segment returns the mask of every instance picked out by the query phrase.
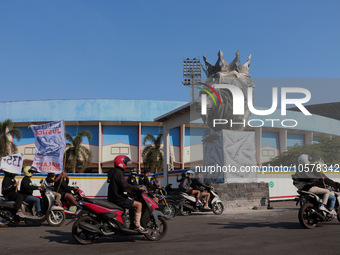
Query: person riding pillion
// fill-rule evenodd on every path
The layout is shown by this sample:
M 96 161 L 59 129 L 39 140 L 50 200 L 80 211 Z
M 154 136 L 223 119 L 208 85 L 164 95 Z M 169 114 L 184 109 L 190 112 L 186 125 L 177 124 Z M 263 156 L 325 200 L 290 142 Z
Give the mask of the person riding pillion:
M 194 173 L 192 170 L 188 170 L 186 173 L 186 176 L 184 180 L 180 183 L 179 187 L 180 191 L 188 194 L 189 195 L 196 195 L 196 204 L 197 206 L 201 203 L 199 199 L 201 194 L 199 190 L 194 190 L 191 186 L 192 182 L 191 178 L 193 177 Z
M 109 201 L 123 208 L 129 209 L 131 214 L 135 209 L 135 217 L 134 224 L 138 232 L 143 233 L 147 233 L 147 230 L 141 226 L 140 222 L 142 213 L 142 203 L 134 200 L 128 197 L 124 194 L 134 194 L 137 192 L 141 192 L 146 190 L 142 187 L 135 186 L 130 184 L 125 181 L 123 172 L 131 162 L 130 158 L 124 155 L 120 155 L 114 158 L 114 164 L 115 168 L 109 170 L 108 175 L 108 180 L 109 185 L 108 190 L 108 201 Z
M 331 186 L 335 188 L 340 188 L 340 184 L 331 180 L 319 171 L 315 171 L 315 167 L 311 168 L 311 164 L 312 156 L 305 154 L 299 155 L 298 161 L 299 165 L 296 174 L 292 175 L 293 180 L 293 184 L 300 190 L 322 195 L 323 195 L 322 204 L 319 209 L 324 211 L 328 211 L 326 207 L 328 200 L 330 200 L 330 204 L 329 208 L 332 213 L 334 206 L 335 202 L 335 198 L 326 187 L 326 185 Z

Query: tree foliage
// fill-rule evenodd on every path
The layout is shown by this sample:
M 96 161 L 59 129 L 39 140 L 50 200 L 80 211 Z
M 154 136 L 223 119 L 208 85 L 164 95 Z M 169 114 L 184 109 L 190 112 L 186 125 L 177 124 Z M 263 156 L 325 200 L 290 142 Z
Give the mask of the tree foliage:
M 67 143 L 66 146 L 65 157 L 65 167 L 66 169 L 75 173 L 79 165 L 80 166 L 81 165 L 79 172 L 83 173 L 87 167 L 91 164 L 92 160 L 92 153 L 89 149 L 82 145 L 83 137 L 87 137 L 88 141 L 90 142 L 92 138 L 92 134 L 87 130 L 81 130 L 81 131 L 77 133 L 77 135 L 73 138 L 71 134 L 67 133 L 65 134 Z
M 340 164 L 340 138 L 336 137 L 331 138 L 329 137 L 324 137 L 322 138 L 317 138 L 315 143 L 311 144 L 299 145 L 292 147 L 288 148 L 288 150 L 270 161 L 269 164 L 274 165 L 286 165 L 284 166 L 297 165 L 298 163 L 298 157 L 302 154 L 307 154 L 311 156 L 315 161 L 321 158 L 324 160 L 325 164 L 329 165 Z
M 3 122 L 0 122 L 0 157 L 8 155 L 12 153 L 16 153 L 17 151 L 17 146 L 12 142 L 12 138 L 16 138 L 18 140 L 22 139 L 21 138 L 21 134 L 20 130 L 19 130 L 14 127 L 14 123 L 9 119 L 8 119 Z
M 163 151 L 161 147 L 163 139 L 163 131 L 159 132 L 156 138 L 155 138 L 153 134 L 149 133 L 147 133 L 143 140 L 144 145 L 149 142 L 150 144 L 144 147 L 142 154 L 143 162 L 145 167 L 151 170 L 156 172 L 164 170 L 163 169 Z

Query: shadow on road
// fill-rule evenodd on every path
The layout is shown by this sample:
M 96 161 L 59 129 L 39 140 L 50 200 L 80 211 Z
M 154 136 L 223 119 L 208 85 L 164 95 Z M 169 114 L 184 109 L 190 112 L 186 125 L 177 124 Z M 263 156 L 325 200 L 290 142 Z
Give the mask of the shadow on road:
M 73 244 L 78 244 L 74 239 L 71 232 L 65 232 L 58 230 L 46 230 L 46 232 L 51 234 L 44 237 L 42 238 L 49 240 L 49 242 L 53 242 L 66 244 L 70 244 L 75 245 Z M 101 237 L 94 243 L 98 243 L 119 242 L 134 242 L 138 240 L 139 241 L 147 241 L 145 237 L 143 236 L 110 236 L 108 237 Z
M 236 229 L 255 228 L 266 228 L 285 229 L 302 229 L 302 228 L 299 222 L 277 222 L 275 223 L 259 222 L 239 223 L 237 222 L 229 222 L 227 223 L 207 223 L 210 225 L 216 225 L 226 229 Z

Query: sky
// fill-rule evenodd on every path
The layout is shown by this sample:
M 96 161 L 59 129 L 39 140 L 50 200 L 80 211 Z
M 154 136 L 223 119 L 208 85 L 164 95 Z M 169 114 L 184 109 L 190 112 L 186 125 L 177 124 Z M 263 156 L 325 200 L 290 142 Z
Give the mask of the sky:
M 282 86 L 297 86 L 309 89 L 313 95 L 310 103 L 322 103 L 339 101 L 340 83 L 339 74 L 340 64 L 339 1 L 275 1 L 246 0 L 242 1 L 164 0 L 95 1 L 83 0 L 27 0 L 7 1 L 1 0 L 0 8 L 0 101 L 36 100 L 49 99 L 84 99 L 91 98 L 190 101 L 190 88 L 182 85 L 183 72 L 182 67 L 182 59 L 206 56 L 210 62 L 215 63 L 219 49 L 224 52 L 224 58 L 230 63 L 235 56 L 235 51 L 240 50 L 242 64 L 252 54 L 251 66 L 249 71 L 254 80 L 273 78 L 280 80 Z M 255 89 L 255 104 L 263 104 L 271 94 L 271 87 L 277 85 L 258 82 Z M 307 78 L 297 84 L 295 79 L 286 78 Z

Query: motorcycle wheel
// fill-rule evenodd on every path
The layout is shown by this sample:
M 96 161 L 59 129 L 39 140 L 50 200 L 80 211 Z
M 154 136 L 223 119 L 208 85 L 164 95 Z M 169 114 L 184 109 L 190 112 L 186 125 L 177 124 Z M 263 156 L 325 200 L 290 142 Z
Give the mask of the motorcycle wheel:
M 72 234 L 74 239 L 79 243 L 85 245 L 91 244 L 95 242 L 99 237 L 98 235 L 88 232 L 87 231 L 80 228 L 79 225 L 83 221 L 90 224 L 96 225 L 99 223 L 91 217 L 89 216 L 84 216 L 75 221 L 75 222 L 72 227 Z
M 179 210 L 181 215 L 184 216 L 189 216 L 191 214 L 191 210 L 186 208 L 186 207 L 183 205 L 187 203 L 187 201 L 184 201 L 180 203 L 179 206 Z
M 6 210 L 1 210 L 0 213 L 1 211 L 0 220 L 0 227 L 6 227 L 12 222 L 7 218 L 5 217 L 12 217 L 12 215 L 10 211 Z M 1 216 L 2 215 L 4 216 Z
M 167 223 L 164 217 L 158 217 L 159 223 L 158 221 L 158 225 L 155 221 L 153 217 L 151 217 L 145 227 L 148 231 L 149 232 L 143 235 L 149 240 L 152 241 L 156 241 L 160 240 L 166 235 L 168 227 L 167 228 Z
M 168 203 L 168 205 L 164 207 L 163 212 L 163 213 L 167 218 L 172 219 L 176 216 L 177 212 L 176 206 L 172 204 Z
M 66 218 L 64 211 L 58 210 L 52 210 L 48 215 L 47 220 L 48 224 L 53 227 L 57 227 L 61 226 L 64 222 Z
M 312 210 L 316 210 L 315 206 L 313 204 L 309 203 L 304 203 L 300 208 L 298 215 L 299 221 L 301 225 L 305 228 L 310 229 L 315 228 L 317 224 L 317 220 L 312 216 Z
M 218 203 L 214 203 L 212 206 L 213 213 L 216 215 L 221 215 L 223 213 L 224 209 L 224 207 L 222 203 L 220 202 L 216 202 Z

